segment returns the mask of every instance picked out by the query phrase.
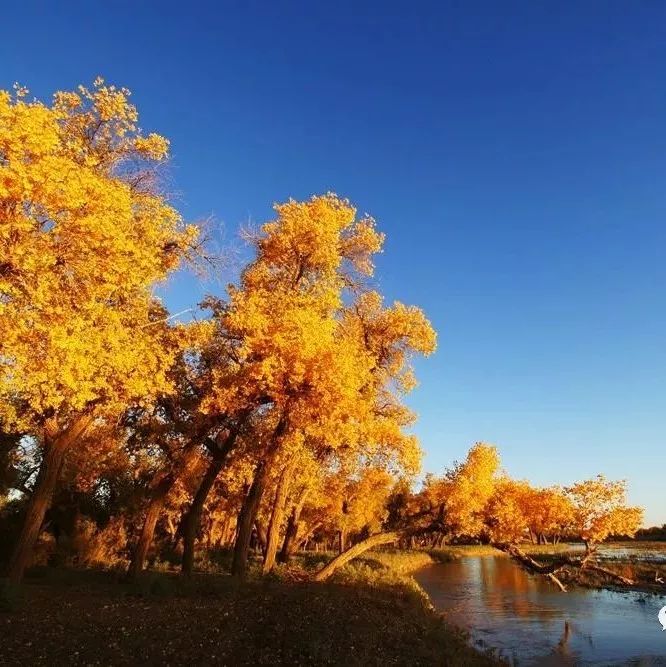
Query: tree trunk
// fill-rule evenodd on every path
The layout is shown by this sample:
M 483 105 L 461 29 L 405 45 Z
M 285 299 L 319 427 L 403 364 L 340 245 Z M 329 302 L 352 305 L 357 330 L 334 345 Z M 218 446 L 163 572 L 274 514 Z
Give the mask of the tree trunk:
M 264 491 L 268 480 L 268 470 L 278 452 L 282 439 L 287 427 L 287 409 L 285 408 L 276 426 L 271 438 L 264 458 L 260 460 L 256 467 L 253 481 L 249 491 L 245 498 L 238 517 L 238 527 L 232 563 L 232 576 L 242 579 L 246 576 L 248 555 L 253 527 Z
M 28 502 L 22 528 L 8 565 L 7 576 L 12 583 L 20 583 L 32 556 L 33 550 L 41 529 L 45 514 L 51 503 L 53 496 L 66 455 L 70 448 L 82 437 L 92 422 L 92 417 L 88 416 L 78 417 L 67 429 L 62 432 L 44 436 L 44 454 L 33 492 Z
M 309 491 L 309 487 L 305 487 L 300 496 L 297 503 L 293 507 L 289 516 L 283 545 L 278 558 L 281 563 L 288 563 L 297 544 L 296 539 L 298 535 L 300 517 Z
M 314 574 L 313 581 L 324 581 L 330 577 L 337 569 L 366 551 L 374 547 L 395 542 L 400 539 L 403 533 L 397 532 L 389 532 L 376 534 L 356 544 L 337 556 L 324 567 Z
M 529 572 L 543 575 L 547 578 L 563 592 L 568 591 L 562 582 L 557 578 L 556 574 L 566 566 L 571 565 L 580 566 L 580 562 L 567 556 L 557 559 L 551 563 L 543 565 L 526 554 L 519 548 L 512 544 L 496 543 L 492 543 L 493 547 L 505 552 L 513 559 L 524 567 Z
M 602 567 L 595 564 L 588 563 L 585 565 L 585 569 L 597 572 L 605 575 L 616 580 L 625 585 L 634 585 L 634 581 L 617 573 Z
M 236 518 L 229 517 L 228 522 L 225 528 L 225 532 L 223 540 L 222 546 L 227 547 L 231 546 L 234 543 L 236 531 Z
M 238 532 L 235 544 L 232 565 L 232 575 L 242 579 L 246 576 L 248 556 L 253 527 L 268 477 L 267 463 L 263 460 L 257 464 L 253 481 L 248 493 L 244 500 L 238 519 Z
M 169 471 L 165 471 L 156 477 L 153 482 L 151 497 L 146 512 L 139 537 L 134 549 L 128 571 L 129 578 L 136 578 L 143 570 L 145 561 L 152 542 L 157 521 L 164 507 L 169 493 L 183 472 L 187 469 L 198 453 L 198 442 L 192 442 L 183 453 L 179 460 Z
M 199 531 L 202 511 L 209 493 L 225 462 L 225 458 L 214 457 L 210 462 L 196 492 L 189 508 L 182 518 L 182 525 L 181 532 L 183 540 L 183 552 L 181 566 L 182 573 L 188 575 L 193 573 L 196 537 Z
M 346 535 L 345 531 L 341 529 L 338 533 L 338 553 L 341 554 L 345 551 L 346 543 Z
M 254 527 L 256 531 L 256 544 L 261 552 L 263 557 L 265 553 L 267 541 L 267 532 L 263 524 L 257 516 L 254 522 Z
M 287 496 L 296 459 L 292 459 L 284 468 L 279 480 L 276 491 L 275 498 L 268 526 L 266 546 L 262 571 L 264 575 L 268 573 L 274 568 L 280 534 L 280 529 L 282 524 Z
M 182 564 L 182 572 L 190 576 L 193 571 L 195 544 L 197 535 L 199 531 L 202 511 L 208 496 L 217 477 L 224 466 L 229 455 L 233 448 L 239 433 L 249 413 L 243 413 L 233 428 L 228 431 L 223 441 L 216 440 L 212 460 L 198 488 L 189 510 L 183 518 L 183 524 L 182 533 L 184 546 Z
M 297 535 L 295 543 L 296 543 L 296 549 L 305 549 L 307 544 L 314 534 L 323 524 L 322 522 L 314 522 L 302 535 L 298 534 Z

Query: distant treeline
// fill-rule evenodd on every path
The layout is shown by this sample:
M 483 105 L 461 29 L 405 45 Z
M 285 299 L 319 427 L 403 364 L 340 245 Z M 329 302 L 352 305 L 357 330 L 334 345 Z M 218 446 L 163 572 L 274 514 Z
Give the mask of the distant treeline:
M 610 541 L 638 540 L 639 541 L 666 541 L 666 523 L 661 526 L 654 526 L 647 528 L 643 528 L 638 530 L 633 538 L 626 535 L 613 536 Z
M 661 526 L 655 526 L 638 530 L 635 536 L 635 540 L 647 540 L 666 541 L 666 523 Z

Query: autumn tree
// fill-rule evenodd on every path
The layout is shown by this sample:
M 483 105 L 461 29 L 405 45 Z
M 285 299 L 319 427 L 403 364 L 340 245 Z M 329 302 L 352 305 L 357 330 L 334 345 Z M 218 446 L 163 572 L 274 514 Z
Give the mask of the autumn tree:
M 476 537 L 482 533 L 485 526 L 486 506 L 495 492 L 500 462 L 497 450 L 494 446 L 479 442 L 470 449 L 465 460 L 456 464 L 441 477 L 430 477 L 421 495 L 424 508 L 421 519 L 427 529 L 432 529 L 436 526 L 453 537 L 469 536 Z
M 261 433 L 256 442 L 260 452 L 253 481 L 241 513 L 235 561 L 238 574 L 244 571 L 251 530 L 272 465 L 279 451 L 288 448 L 298 449 L 306 438 L 320 436 L 326 427 L 328 438 L 335 439 L 335 424 L 343 424 L 343 420 L 326 419 L 332 413 L 340 413 L 349 406 L 355 369 L 337 348 L 335 315 L 342 305 L 342 289 L 354 279 L 354 273 L 370 271 L 369 255 L 380 247 L 381 239 L 370 219 L 357 220 L 355 210 L 332 194 L 301 203 L 292 201 L 276 207 L 278 219 L 265 225 L 255 242 L 257 257 L 243 273 L 239 287 L 231 290 L 227 307 L 220 311 L 221 325 L 227 339 L 234 342 L 232 375 L 226 367 L 214 375 L 215 386 L 208 403 L 210 412 L 221 414 L 263 405 Z
M 500 543 L 506 542 L 519 543 L 525 538 L 528 529 L 530 505 L 533 490 L 527 482 L 512 480 L 507 476 L 503 476 L 496 481 L 494 491 L 484 509 L 486 529 L 491 542 Z
M 43 453 L 40 470 L 26 511 L 25 522 L 9 565 L 10 579 L 21 580 L 65 458 L 96 420 L 122 411 L 129 403 L 168 389 L 166 372 L 176 355 L 178 332 L 164 323 L 167 314 L 153 296 L 152 287 L 177 267 L 196 239 L 196 229 L 184 223 L 159 190 L 156 167 L 166 159 L 169 142 L 158 134 L 142 135 L 137 126 L 138 115 L 127 90 L 104 85 L 99 79 L 92 89 L 56 93 L 51 104 L 27 100 L 26 91 L 0 92 L 0 415 L 0 431 L 34 437 Z
M 597 477 L 574 484 L 565 490 L 573 503 L 573 525 L 575 531 L 585 543 L 588 552 L 593 552 L 597 544 L 613 534 L 634 535 L 640 526 L 643 518 L 642 508 L 627 506 L 627 486 L 624 480 L 615 481 L 607 480 L 602 474 Z
M 333 194 L 276 206 L 277 219 L 265 225 L 254 241 L 257 257 L 243 273 L 239 287 L 231 289 L 228 303 L 220 312 L 221 326 L 228 340 L 236 342 L 233 349 L 233 372 L 223 368 L 216 376 L 208 410 L 220 414 L 263 403 L 261 433 L 257 438 L 257 463 L 254 478 L 241 511 L 234 568 L 237 573 L 244 571 L 251 529 L 274 464 L 280 457 L 323 442 L 332 449 L 353 448 L 368 442 L 379 451 L 383 442 L 387 457 L 393 445 L 405 446 L 419 458 L 413 439 L 397 433 L 412 417 L 394 401 L 389 401 L 380 415 L 377 387 L 385 385 L 388 374 L 407 388 L 409 376 L 405 361 L 413 348 L 429 352 L 434 346 L 434 334 L 419 310 L 397 305 L 385 315 L 377 294 L 365 306 L 370 318 L 384 315 L 394 341 L 384 341 L 389 359 L 381 360 L 366 344 L 381 345 L 370 331 L 364 340 L 358 314 L 345 309 L 345 295 L 362 291 L 363 277 L 372 274 L 372 255 L 381 248 L 382 239 L 371 218 L 357 218 L 355 208 Z
M 574 519 L 574 508 L 571 499 L 559 486 L 544 488 L 533 488 L 525 501 L 527 505 L 525 512 L 528 519 L 527 526 L 531 540 L 546 543 L 549 537 L 553 544 L 559 541 L 562 535 L 567 534 L 572 530 Z

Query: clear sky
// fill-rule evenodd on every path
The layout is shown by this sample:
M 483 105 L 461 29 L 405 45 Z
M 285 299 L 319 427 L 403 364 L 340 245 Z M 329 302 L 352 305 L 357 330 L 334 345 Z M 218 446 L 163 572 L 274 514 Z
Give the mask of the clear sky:
M 377 282 L 387 296 L 423 306 L 440 333 L 438 354 L 418 365 L 421 386 L 410 401 L 421 416 L 417 429 L 427 453 L 425 468 L 438 472 L 479 439 L 497 443 L 509 473 L 543 484 L 567 482 L 601 473 L 630 480 L 631 500 L 647 507 L 647 524 L 666 522 L 666 188 L 666 4 L 659 2 L 256 2 L 35 2 L 6 0 L 1 9 L 0 89 L 19 81 L 40 98 L 101 76 L 133 90 L 144 128 L 170 137 L 173 150 L 171 176 L 179 207 L 188 218 L 215 217 L 221 244 L 234 245 L 239 224 L 267 219 L 272 202 L 333 190 L 374 215 L 389 238 L 378 263 Z M 221 288 L 186 277 L 171 281 L 165 295 L 174 311 L 196 304 L 206 290 Z

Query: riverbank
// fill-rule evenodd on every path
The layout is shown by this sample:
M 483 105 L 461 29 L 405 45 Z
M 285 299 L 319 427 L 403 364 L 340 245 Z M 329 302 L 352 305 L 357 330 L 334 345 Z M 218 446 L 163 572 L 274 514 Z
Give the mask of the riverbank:
M 123 665 L 144 662 L 151 664 L 314 664 L 377 665 L 394 664 L 427 665 L 497 665 L 497 661 L 469 647 L 465 636 L 434 611 L 417 584 L 405 574 L 430 559 L 426 554 L 389 555 L 375 554 L 345 568 L 330 582 L 318 584 L 298 580 L 314 563 L 302 562 L 267 579 L 239 584 L 224 574 L 201 574 L 187 580 L 171 573 L 147 573 L 139 582 L 130 585 L 111 572 L 42 569 L 29 575 L 21 591 L 4 591 L 5 609 L 0 611 L 1 664 Z

